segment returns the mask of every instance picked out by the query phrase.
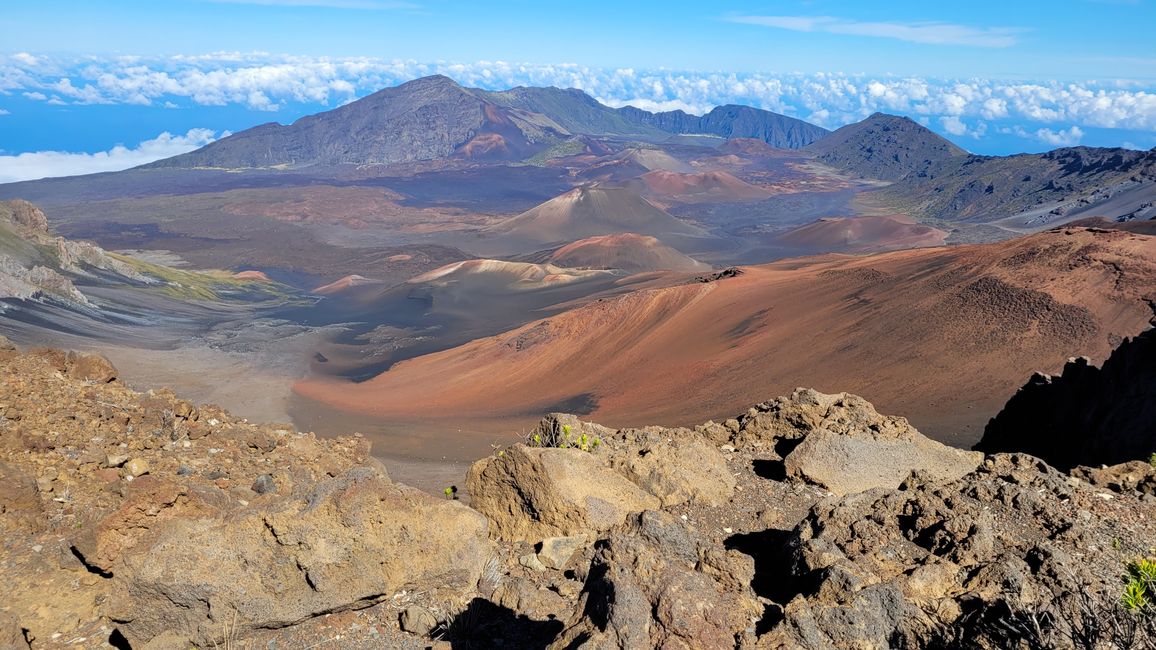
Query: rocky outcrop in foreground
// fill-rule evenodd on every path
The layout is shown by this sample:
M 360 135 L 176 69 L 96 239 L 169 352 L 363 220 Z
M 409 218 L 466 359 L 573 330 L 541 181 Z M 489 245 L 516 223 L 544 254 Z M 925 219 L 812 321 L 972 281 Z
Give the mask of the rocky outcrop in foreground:
M 1156 329 L 1150 329 L 1135 337 L 1124 341 L 1098 369 L 1083 357 L 1070 360 L 1058 377 L 1037 373 L 1017 393 L 987 426 L 983 438 L 974 448 L 987 453 L 1016 450 L 1032 454 L 1059 468 L 1069 469 L 1078 465 L 1095 466 L 1149 458 L 1156 449 Z
M 467 479 L 470 507 L 448 495 L 435 497 L 392 482 L 359 436 L 323 441 L 285 426 L 249 424 L 211 406 L 190 404 L 165 391 L 136 393 L 118 384 L 116 369 L 99 357 L 44 350 L 23 353 L 0 345 L 0 577 L 11 595 L 0 604 L 0 642 L 18 646 L 143 648 L 284 647 L 728 648 L 920 648 L 1129 647 L 1128 638 L 1152 641 L 1153 609 L 1123 607 L 1124 578 L 1156 537 L 1156 471 L 1144 463 L 1060 472 L 1031 455 L 966 452 L 929 441 L 902 418 L 878 414 L 863 398 L 804 390 L 754 406 L 736 418 L 695 427 L 611 429 L 561 413 L 548 416 L 524 440 L 475 463 Z

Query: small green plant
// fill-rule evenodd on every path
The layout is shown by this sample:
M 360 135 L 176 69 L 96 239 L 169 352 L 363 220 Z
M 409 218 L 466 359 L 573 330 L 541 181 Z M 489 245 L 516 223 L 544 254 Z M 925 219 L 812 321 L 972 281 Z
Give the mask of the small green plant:
M 457 500 L 457 496 L 458 488 L 455 486 L 449 486 L 444 489 L 443 492 L 447 499 Z
M 544 437 L 542 432 L 538 431 L 529 436 L 527 444 L 533 447 L 575 448 L 587 452 L 591 452 L 602 444 L 600 438 L 592 437 L 584 433 L 575 437 L 572 425 L 561 425 L 560 432 L 550 432 Z
M 1146 558 L 1140 558 L 1128 563 L 1124 589 L 1121 599 L 1124 608 L 1133 613 L 1140 613 L 1150 616 L 1154 615 L 1153 599 L 1156 598 L 1156 559 Z
M 1149 464 L 1153 467 L 1156 468 L 1156 452 L 1153 452 L 1150 456 L 1148 460 Z

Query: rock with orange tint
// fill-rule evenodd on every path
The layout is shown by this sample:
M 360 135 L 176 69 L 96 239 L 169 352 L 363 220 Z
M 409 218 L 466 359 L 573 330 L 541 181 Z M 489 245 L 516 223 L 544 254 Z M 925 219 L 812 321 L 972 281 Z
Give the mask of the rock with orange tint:
M 609 467 L 603 455 L 572 448 L 533 448 L 518 444 L 508 448 L 499 455 L 480 460 L 472 465 L 467 480 L 472 507 L 489 518 L 494 535 L 506 541 L 520 540 L 537 541 L 547 537 L 566 536 L 590 532 L 602 532 L 622 523 L 630 513 L 660 507 L 660 500 Z
M 312 490 L 224 517 L 190 517 L 172 520 L 149 544 L 135 546 L 114 565 L 116 594 L 108 613 L 135 648 L 158 638 L 178 638 L 204 648 L 227 642 L 220 612 L 231 612 L 230 634 L 242 637 L 256 630 L 284 627 L 318 615 L 370 606 L 414 586 L 456 600 L 475 586 L 493 550 L 484 517 L 456 501 L 447 501 L 392 482 L 365 466 L 317 484 Z

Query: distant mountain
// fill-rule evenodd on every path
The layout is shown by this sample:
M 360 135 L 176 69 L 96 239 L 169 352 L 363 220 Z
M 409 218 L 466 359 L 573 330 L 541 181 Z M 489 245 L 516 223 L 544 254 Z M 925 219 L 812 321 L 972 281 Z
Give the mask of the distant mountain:
M 807 146 L 806 150 L 822 162 L 861 177 L 885 180 L 898 180 L 905 177 L 932 174 L 950 161 L 967 159 L 967 152 L 909 118 L 876 113 L 862 121 L 842 127 L 824 138 Z
M 674 134 L 702 134 L 758 138 L 777 147 L 799 147 L 827 133 L 823 129 L 795 119 L 752 108 L 723 106 L 700 118 L 680 112 L 653 114 L 637 109 L 614 109 L 601 104 L 581 90 L 521 87 L 498 92 L 464 88 L 446 76 L 435 75 L 388 88 L 338 108 L 299 119 L 291 125 L 271 123 L 244 130 L 190 153 L 145 165 L 149 168 L 242 168 L 286 166 L 388 164 L 451 158 L 490 160 L 524 160 L 576 135 L 623 137 L 660 142 Z
M 681 110 L 653 113 L 630 106 L 619 109 L 621 113 L 640 123 L 655 127 L 668 133 L 714 135 L 726 138 L 755 138 L 778 148 L 791 149 L 802 148 L 827 136 L 828 130 L 798 119 L 751 107 L 735 105 L 725 105 L 717 107 L 701 117 L 689 114 Z
M 257 167 L 356 164 L 388 164 L 448 157 L 456 153 L 469 157 L 525 158 L 539 148 L 542 142 L 562 136 L 564 129 L 541 116 L 490 102 L 482 94 L 465 89 L 446 76 L 430 76 L 378 92 L 333 110 L 305 117 L 290 125 L 266 124 L 229 136 L 191 153 L 153 163 L 147 167 Z
M 1033 211 L 1040 213 L 1026 217 L 1025 222 L 1045 223 L 1059 219 L 1068 220 L 1077 216 L 1146 219 L 1156 215 L 1151 207 L 1156 197 L 1156 153 L 1113 148 L 1074 147 L 1055 150 L 1047 153 L 992 157 L 969 155 L 953 159 L 925 175 L 912 175 L 880 192 L 893 203 L 922 216 L 943 220 L 985 222 Z

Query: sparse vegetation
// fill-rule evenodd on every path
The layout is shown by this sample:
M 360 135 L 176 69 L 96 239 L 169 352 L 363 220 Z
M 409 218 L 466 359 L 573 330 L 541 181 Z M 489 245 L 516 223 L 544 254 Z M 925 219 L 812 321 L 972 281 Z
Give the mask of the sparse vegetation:
M 603 444 L 599 437 L 586 434 L 575 435 L 572 425 L 562 425 L 560 432 L 549 433 L 544 437 L 539 430 L 535 430 L 529 437 L 527 444 L 532 447 L 576 448 L 582 451 L 591 452 Z

